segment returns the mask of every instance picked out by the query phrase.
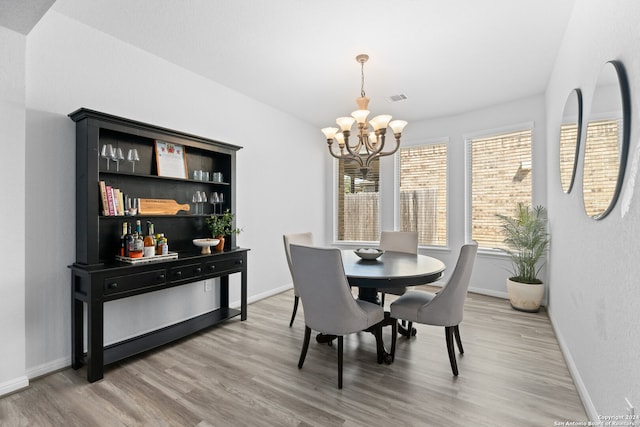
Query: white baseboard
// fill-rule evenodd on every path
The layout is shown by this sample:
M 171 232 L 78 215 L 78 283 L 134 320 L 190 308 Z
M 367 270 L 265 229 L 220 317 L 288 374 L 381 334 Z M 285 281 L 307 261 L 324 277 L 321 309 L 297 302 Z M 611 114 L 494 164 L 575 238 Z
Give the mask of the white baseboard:
M 482 288 L 470 287 L 468 290 L 473 293 L 495 297 L 504 299 L 508 299 L 508 295 L 507 292 L 490 290 Z
M 49 374 L 58 370 L 67 368 L 67 367 L 71 366 L 71 357 L 69 356 L 55 360 L 27 369 L 27 374 L 28 378 L 32 380 L 41 376 Z
M 280 293 L 289 290 L 293 288 L 292 282 L 277 288 L 271 289 L 263 293 L 255 295 L 248 299 L 247 303 L 252 303 L 263 299 Z M 240 307 L 240 300 L 230 303 L 230 306 L 235 307 Z
M 591 399 L 588 391 L 573 360 L 571 353 L 562 335 L 557 328 L 552 316 L 549 311 L 549 318 L 562 354 L 564 358 L 571 376 L 573 380 L 580 398 L 590 421 L 595 422 L 599 422 L 598 413 Z
M 1 383 L 0 384 L 0 397 L 28 387 L 29 383 L 29 380 L 27 376 L 23 376 Z

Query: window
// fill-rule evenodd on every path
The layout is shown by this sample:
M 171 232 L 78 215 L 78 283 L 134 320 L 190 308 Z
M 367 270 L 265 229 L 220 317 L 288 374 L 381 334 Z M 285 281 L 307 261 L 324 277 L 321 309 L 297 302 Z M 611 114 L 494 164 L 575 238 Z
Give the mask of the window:
M 337 177 L 338 186 L 337 197 L 337 228 L 336 232 L 338 241 L 378 241 L 380 236 L 379 205 L 379 159 L 375 159 L 372 163 L 366 179 L 363 179 L 357 162 L 338 160 Z
M 401 148 L 399 153 L 400 165 L 400 199 L 399 203 L 400 231 L 417 231 L 419 235 L 419 244 L 445 246 L 447 242 L 447 147 L 446 143 Z
M 617 171 L 619 170 L 621 138 L 621 122 L 615 119 L 606 119 L 597 121 L 590 121 L 587 126 L 588 143 L 591 143 L 590 149 L 585 149 L 584 159 L 583 192 L 585 211 L 590 215 L 605 212 L 609 206 L 617 184 Z M 612 175 L 611 171 L 616 171 Z
M 499 248 L 504 247 L 500 224 L 496 214 L 512 215 L 518 201 L 531 206 L 532 200 L 531 152 L 532 144 L 532 128 L 495 135 L 468 139 L 469 172 L 470 186 L 470 209 L 468 209 L 467 221 L 472 239 L 476 240 L 480 246 L 491 248 Z

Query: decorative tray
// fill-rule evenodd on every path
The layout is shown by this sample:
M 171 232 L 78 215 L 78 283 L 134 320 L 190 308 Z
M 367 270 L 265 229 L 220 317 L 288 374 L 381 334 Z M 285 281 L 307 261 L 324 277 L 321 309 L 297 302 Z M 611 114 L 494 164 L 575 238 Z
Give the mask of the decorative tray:
M 147 257 L 133 258 L 116 255 L 116 260 L 127 263 L 132 264 L 139 264 L 155 262 L 160 261 L 164 261 L 172 259 L 178 259 L 178 253 L 174 252 L 169 252 L 168 254 L 162 255 L 156 255 L 152 257 Z

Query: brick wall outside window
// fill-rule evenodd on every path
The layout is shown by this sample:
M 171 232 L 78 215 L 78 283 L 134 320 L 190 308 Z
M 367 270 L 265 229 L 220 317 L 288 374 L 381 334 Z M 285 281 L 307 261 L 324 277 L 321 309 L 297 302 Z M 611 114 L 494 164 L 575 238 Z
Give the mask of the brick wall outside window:
M 518 202 L 531 205 L 532 197 L 532 182 L 531 157 L 532 129 L 480 138 L 470 139 L 471 161 L 471 230 L 472 238 L 478 242 L 480 246 L 488 248 L 497 248 L 504 247 L 500 224 L 496 214 L 512 215 Z
M 604 120 L 600 121 L 592 121 L 588 123 L 584 160 L 583 189 L 583 197 L 586 214 L 596 217 L 607 209 L 612 199 L 617 183 L 619 168 L 620 157 L 619 143 L 619 124 L 617 120 Z

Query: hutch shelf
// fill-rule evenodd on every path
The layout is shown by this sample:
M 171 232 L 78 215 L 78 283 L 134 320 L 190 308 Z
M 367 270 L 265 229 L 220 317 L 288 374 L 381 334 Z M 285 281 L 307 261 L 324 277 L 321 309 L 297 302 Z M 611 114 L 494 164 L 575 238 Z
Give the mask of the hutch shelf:
M 193 245 L 193 239 L 209 236 L 204 219 L 213 214 L 220 214 L 227 209 L 235 213 L 235 199 L 236 153 L 241 147 L 87 109 L 82 108 L 68 115 L 76 124 L 76 261 L 72 266 L 72 365 L 75 370 L 86 364 L 88 381 L 93 382 L 103 378 L 104 366 L 172 341 L 237 316 L 243 320 L 247 318 L 247 249 L 237 247 L 235 234 L 226 238 L 223 251 L 202 256 L 199 248 Z M 219 278 L 219 308 L 194 318 L 107 346 L 103 342 L 103 306 L 106 302 L 178 286 L 210 278 Z M 139 219 L 143 226 L 149 221 L 154 223 L 155 231 L 166 234 L 170 252 L 178 254 L 176 259 L 160 259 L 134 264 L 117 261 L 115 257 L 119 252 L 123 221 L 134 223 Z M 188 208 L 169 214 L 137 212 L 130 216 L 115 215 L 104 209 L 100 182 L 107 186 L 116 188 L 132 200 L 151 199 L 174 202 Z M 156 141 L 184 148 L 185 178 L 159 176 L 156 158 Z M 229 307 L 229 274 L 241 274 L 241 305 L 239 310 Z M 198 170 L 221 174 L 222 180 L 193 179 L 189 172 Z M 197 192 L 208 195 L 215 193 L 222 199 L 215 203 L 193 201 Z M 106 146 L 122 152 L 125 158 L 117 161 L 104 155 Z M 127 162 L 127 154 L 133 149 L 137 151 L 139 161 Z

